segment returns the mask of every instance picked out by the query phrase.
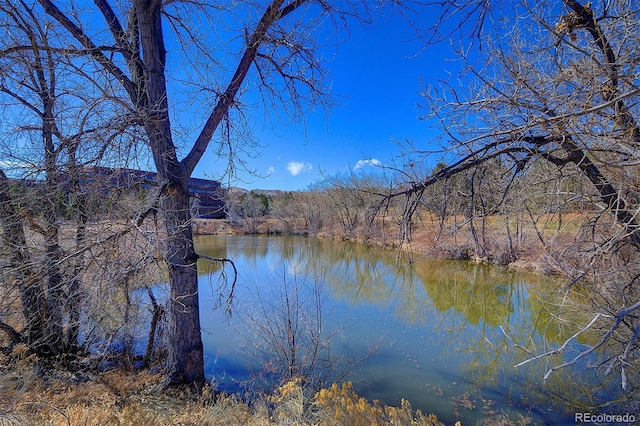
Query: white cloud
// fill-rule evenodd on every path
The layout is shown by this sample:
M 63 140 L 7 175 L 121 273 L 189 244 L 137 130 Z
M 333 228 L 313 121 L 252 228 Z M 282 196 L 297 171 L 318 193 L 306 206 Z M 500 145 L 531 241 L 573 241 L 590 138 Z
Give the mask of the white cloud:
M 4 160 L 0 160 L 0 168 L 11 178 L 16 178 L 25 177 L 25 174 L 29 174 L 31 178 L 36 178 L 38 173 L 38 169 L 34 165 L 34 164 L 21 161 Z
M 362 168 L 368 165 L 375 166 L 382 166 L 382 162 L 380 160 L 373 158 L 375 159 L 359 160 L 353 168 L 353 170 L 357 170 Z
M 311 164 L 297 161 L 290 161 L 287 166 L 287 169 L 292 176 L 296 176 L 302 173 L 310 172 L 313 168 Z
M 276 171 L 274 166 L 270 166 L 267 170 L 267 174 L 270 175 L 274 174 L 275 172 Z
M 31 165 L 25 162 L 19 161 L 4 160 L 0 160 L 0 167 L 7 168 L 29 168 Z

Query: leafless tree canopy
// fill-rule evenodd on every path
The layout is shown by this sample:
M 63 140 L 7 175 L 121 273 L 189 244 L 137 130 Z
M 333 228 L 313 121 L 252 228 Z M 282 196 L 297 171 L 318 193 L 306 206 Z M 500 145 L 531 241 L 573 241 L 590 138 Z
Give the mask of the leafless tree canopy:
M 158 263 L 159 274 L 166 270 L 169 283 L 167 384 L 204 383 L 195 251 L 193 245 L 187 181 L 207 150 L 229 161 L 231 171 L 255 147 L 249 131 L 252 105 L 270 110 L 276 120 L 299 120 L 308 108 L 328 108 L 332 103 L 321 51 L 327 40 L 341 40 L 348 19 L 368 20 L 376 8 L 369 2 L 299 0 L 211 4 L 207 2 L 140 0 L 132 3 L 98 0 L 90 5 L 84 2 L 44 0 L 0 1 L 3 36 L 0 47 L 0 92 L 7 121 L 3 131 L 1 184 L 2 221 L 7 260 L 3 265 L 23 311 L 22 318 L 12 322 L 0 316 L 1 328 L 14 343 L 23 342 L 41 353 L 59 354 L 77 346 L 84 282 L 95 273 L 95 266 L 119 268 L 103 261 L 110 256 L 105 251 L 97 261 L 89 248 L 108 243 L 117 251 L 136 246 L 137 241 L 146 241 L 140 261 Z M 143 168 L 155 168 L 158 182 L 123 201 L 100 199 L 117 191 L 96 185 L 87 193 L 86 168 L 95 166 Z M 130 271 L 110 271 L 111 276 L 121 276 L 126 301 L 130 282 L 141 270 L 129 262 Z M 26 183 L 33 183 L 45 195 L 31 204 L 22 202 L 18 192 L 33 193 Z M 105 231 L 97 224 L 113 217 L 136 218 Z M 157 305 L 153 293 L 149 293 L 155 316 Z M 5 315 L 15 315 L 9 307 Z
M 614 349 L 607 364 L 621 372 L 623 388 L 628 386 L 627 368 L 637 372 L 636 348 L 640 327 L 637 317 L 639 291 L 637 282 L 640 245 L 638 175 L 640 131 L 638 120 L 638 51 L 640 32 L 637 6 L 629 2 L 525 1 L 516 4 L 499 2 L 442 2 L 442 19 L 435 28 L 457 51 L 461 72 L 449 81 L 434 81 L 423 89 L 425 117 L 442 129 L 441 151 L 407 140 L 398 169 L 401 185 L 390 198 L 405 198 L 404 237 L 409 239 L 411 227 L 426 207 L 452 214 L 454 197 L 463 195 L 467 203 L 464 212 L 473 227 L 492 214 L 505 218 L 507 233 L 517 211 L 532 217 L 548 211 L 584 211 L 590 217 L 573 249 L 553 254 L 552 244 L 539 232 L 539 239 L 574 284 L 591 285 L 598 295 L 591 327 L 602 327 L 603 338 L 593 349 L 607 346 Z M 432 163 L 434 157 L 444 162 L 427 172 L 417 171 L 415 164 Z M 486 255 L 480 231 L 474 253 L 481 258 Z M 433 201 L 438 193 L 449 194 L 435 207 Z M 510 255 L 517 258 L 517 247 Z

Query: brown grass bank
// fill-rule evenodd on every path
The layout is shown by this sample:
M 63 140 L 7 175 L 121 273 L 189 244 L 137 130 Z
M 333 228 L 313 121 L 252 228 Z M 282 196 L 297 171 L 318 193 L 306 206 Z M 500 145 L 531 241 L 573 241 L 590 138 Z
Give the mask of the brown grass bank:
M 11 369 L 0 372 L 0 425 L 54 425 L 67 426 L 142 425 L 146 426 L 175 425 L 312 425 L 324 426 L 355 425 L 442 425 L 435 416 L 412 410 L 409 402 L 403 401 L 400 407 L 385 406 L 376 401 L 372 403 L 356 395 L 350 383 L 338 384 L 310 395 L 295 381 L 287 382 L 270 394 L 248 404 L 234 396 L 214 393 L 209 386 L 198 392 L 192 389 L 164 389 L 160 387 L 161 375 L 146 372 L 130 373 L 116 371 L 88 374 L 74 374 L 52 370 L 44 373 L 32 357 L 22 360 Z

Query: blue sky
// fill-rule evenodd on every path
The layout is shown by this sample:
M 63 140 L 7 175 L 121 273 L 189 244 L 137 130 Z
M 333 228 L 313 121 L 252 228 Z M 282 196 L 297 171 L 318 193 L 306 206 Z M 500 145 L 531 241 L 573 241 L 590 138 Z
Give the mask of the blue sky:
M 328 82 L 337 103 L 327 114 L 321 109 L 306 114 L 304 122 L 287 125 L 265 119 L 263 110 L 252 110 L 252 136 L 259 146 L 254 156 L 242 155 L 246 168 L 256 172 L 250 175 L 240 166 L 232 178 L 223 175 L 227 167 L 227 158 L 217 158 L 215 140 L 194 171 L 193 176 L 221 180 L 225 184 L 251 189 L 303 190 L 329 176 L 357 171 L 366 173 L 375 169 L 374 164 L 388 165 L 398 152 L 398 147 L 393 141 L 408 139 L 423 147 L 435 138 L 434 129 L 426 122 L 418 118 L 426 113 L 417 106 L 421 101 L 419 93 L 423 85 L 433 78 L 449 78 L 447 71 L 455 69 L 455 63 L 445 61 L 450 50 L 446 44 L 424 50 L 424 42 L 417 39 L 413 29 L 404 18 L 389 9 L 372 24 L 366 25 L 351 20 L 349 27 L 349 37 L 342 43 L 335 45 L 335 39 L 327 39 L 328 48 L 324 52 L 329 72 Z M 182 159 L 212 105 L 205 92 L 203 103 L 192 103 L 189 97 L 181 98 L 180 81 L 175 84 L 178 89 L 174 111 L 181 116 L 173 117 L 174 140 L 180 146 L 179 155 Z M 177 74 L 190 71 L 190 63 L 182 62 L 176 47 L 169 42 L 169 60 L 173 59 Z M 225 52 L 242 48 L 237 38 L 230 44 L 219 40 L 217 32 L 211 41 L 213 47 Z M 0 165 L 6 169 L 33 170 L 17 160 L 0 159 Z M 152 160 L 144 154 L 126 167 L 153 169 Z M 81 11 L 88 22 L 101 22 L 95 10 L 90 7 Z M 434 18 L 423 12 L 416 20 L 425 25 Z M 432 8 L 429 12 L 438 13 L 438 8 Z M 230 60 L 229 67 L 236 65 Z M 236 37 L 238 32 L 229 32 Z
M 322 179 L 323 174 L 331 176 L 357 169 L 364 172 L 373 168 L 370 163 L 388 164 L 398 149 L 393 140 L 410 139 L 423 146 L 434 138 L 434 129 L 426 122 L 418 119 L 425 112 L 417 106 L 421 101 L 419 94 L 422 84 L 432 78 L 445 78 L 455 64 L 445 61 L 448 49 L 432 47 L 423 52 L 424 43 L 416 39 L 415 34 L 402 17 L 390 15 L 369 26 L 355 24 L 350 27 L 351 34 L 346 42 L 337 46 L 332 52 L 334 56 L 329 64 L 332 93 L 337 96 L 339 105 L 332 108 L 328 114 L 320 111 L 306 114 L 304 124 L 272 125 L 258 119 L 254 126 L 254 136 L 261 147 L 256 158 L 245 158 L 247 168 L 256 171 L 256 176 L 237 170 L 237 179 L 230 182 L 225 178 L 223 182 L 249 189 L 302 190 Z M 194 172 L 194 177 L 219 178 L 226 166 L 226 159 L 218 159 L 211 153 L 207 153 Z

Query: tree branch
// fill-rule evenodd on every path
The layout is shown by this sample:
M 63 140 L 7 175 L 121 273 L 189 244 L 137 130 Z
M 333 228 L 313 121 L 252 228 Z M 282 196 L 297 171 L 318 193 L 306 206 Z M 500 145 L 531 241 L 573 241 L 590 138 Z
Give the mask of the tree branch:
M 161 182 L 154 196 L 148 206 L 144 211 L 139 212 L 136 216 L 134 220 L 134 227 L 139 228 L 147 217 L 151 214 L 156 214 L 158 210 L 159 206 L 160 198 L 167 189 L 169 185 L 169 181 L 165 181 Z
M 608 102 L 619 97 L 619 85 L 618 66 L 616 55 L 609 41 L 602 30 L 596 19 L 589 3 L 585 6 L 581 5 L 577 0 L 565 0 L 565 4 L 573 10 L 573 14 L 567 16 L 563 16 L 561 22 L 567 32 L 571 32 L 576 28 L 583 28 L 587 30 L 602 53 L 605 59 L 606 73 L 609 81 L 604 88 L 604 97 Z M 614 110 L 623 129 L 630 133 L 634 146 L 640 146 L 640 130 L 631 112 L 621 99 L 614 102 Z
M 574 365 L 581 359 L 589 355 L 605 344 L 625 318 L 627 316 L 640 308 L 640 301 L 635 304 L 621 310 L 614 316 L 607 314 L 597 313 L 591 321 L 584 327 L 569 338 L 559 347 L 539 355 L 535 355 L 516 365 L 516 368 L 526 364 L 532 361 L 561 353 L 568 345 L 572 341 L 581 334 L 591 329 L 595 323 L 600 318 L 615 318 L 614 322 L 603 336 L 598 343 L 581 352 L 570 360 L 561 364 L 555 366 L 549 369 L 544 376 L 545 381 L 554 371 Z M 625 389 L 626 383 L 624 368 L 621 372 L 623 378 L 622 385 Z M 627 348 L 638 335 L 638 329 L 636 329 L 633 339 L 628 343 Z M 625 356 L 629 352 L 625 349 Z
M 413 195 L 440 181 L 454 176 L 473 167 L 480 165 L 494 158 L 504 155 L 516 153 L 522 153 L 529 154 L 537 151 L 543 146 L 550 143 L 559 141 L 559 138 L 548 136 L 533 136 L 531 137 L 521 137 L 507 138 L 496 141 L 491 141 L 478 148 L 451 165 L 440 170 L 421 181 L 412 183 L 410 188 L 402 191 L 395 192 L 387 196 L 390 200 L 399 196 L 408 196 Z M 525 146 L 513 145 L 518 142 L 525 142 L 530 144 L 530 146 Z M 500 146 L 505 146 L 504 148 L 496 149 Z
M 114 76 L 122 85 L 127 92 L 135 106 L 140 102 L 139 95 L 135 85 L 124 72 L 103 54 L 99 47 L 95 45 L 91 39 L 73 22 L 50 0 L 38 0 L 44 9 L 46 13 L 60 23 L 84 48 L 88 50 L 90 55 L 99 63 L 103 66 L 105 70 Z
M 226 258 L 216 258 L 204 255 L 198 255 L 198 258 L 206 259 L 206 260 L 214 262 L 230 263 L 233 269 L 234 276 L 229 293 L 224 302 L 225 308 L 225 312 L 227 315 L 231 315 L 232 302 L 233 302 L 235 286 L 236 286 L 238 274 L 237 269 L 233 260 Z
M 228 86 L 219 99 L 190 151 L 181 163 L 186 175 L 190 176 L 205 151 L 222 119 L 227 115 L 228 111 L 235 101 L 236 96 L 257 54 L 259 48 L 263 42 L 269 28 L 278 20 L 292 12 L 308 0 L 295 0 L 288 4 L 282 9 L 283 0 L 275 0 L 270 3 L 250 37 L 242 57 Z
M 118 46 L 118 51 L 122 53 L 127 63 L 131 63 L 134 55 L 127 41 L 127 35 L 113 10 L 106 0 L 94 0 L 94 2 L 104 17 L 111 32 Z
M 0 330 L 4 331 L 7 335 L 12 345 L 18 344 L 23 342 L 24 338 L 21 333 L 17 331 L 12 327 L 5 323 L 4 322 L 0 321 Z

